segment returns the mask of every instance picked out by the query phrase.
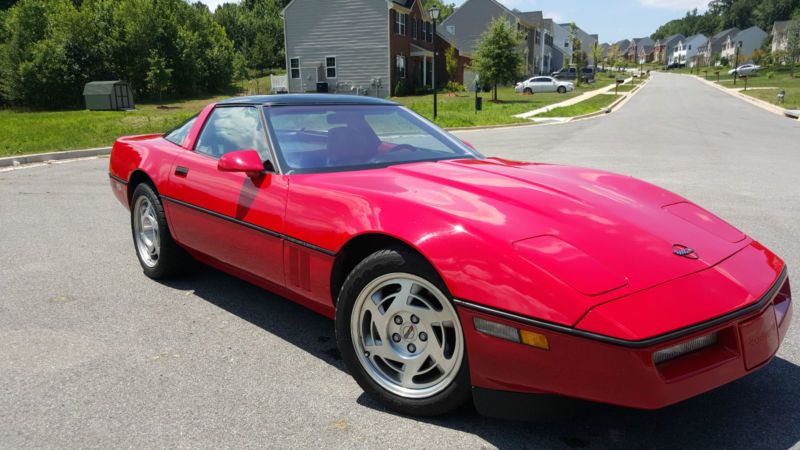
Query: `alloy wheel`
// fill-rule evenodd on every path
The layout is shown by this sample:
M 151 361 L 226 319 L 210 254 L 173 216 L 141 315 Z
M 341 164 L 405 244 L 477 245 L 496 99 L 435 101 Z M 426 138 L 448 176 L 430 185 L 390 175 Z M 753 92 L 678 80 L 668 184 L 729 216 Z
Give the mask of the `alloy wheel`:
M 447 388 L 456 376 L 461 366 L 464 351 L 463 334 L 456 312 L 447 297 L 431 283 L 424 279 L 407 273 L 391 273 L 377 278 L 365 286 L 356 300 L 350 321 L 351 335 L 359 361 L 369 376 L 382 387 L 392 393 L 407 398 L 423 398 L 432 396 Z

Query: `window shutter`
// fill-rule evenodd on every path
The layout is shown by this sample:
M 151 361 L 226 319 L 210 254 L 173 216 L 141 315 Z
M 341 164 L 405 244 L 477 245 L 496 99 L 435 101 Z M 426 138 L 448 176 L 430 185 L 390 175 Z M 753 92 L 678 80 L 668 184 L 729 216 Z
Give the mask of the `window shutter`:
M 392 27 L 393 33 L 397 34 L 398 32 L 397 19 L 396 14 L 398 13 L 394 10 L 390 10 L 390 20 L 392 24 Z

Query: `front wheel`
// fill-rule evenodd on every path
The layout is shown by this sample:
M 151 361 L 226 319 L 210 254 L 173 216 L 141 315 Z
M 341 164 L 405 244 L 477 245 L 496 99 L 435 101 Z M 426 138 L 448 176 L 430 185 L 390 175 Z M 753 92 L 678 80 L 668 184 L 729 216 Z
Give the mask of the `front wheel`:
M 525 88 L 524 91 L 525 94 L 533 94 L 533 92 L 531 88 Z
M 419 255 L 403 249 L 387 249 L 372 254 L 355 267 L 343 285 L 336 311 L 336 332 L 339 349 L 350 373 L 367 393 L 386 406 L 401 413 L 424 416 L 443 414 L 458 407 L 468 399 L 471 391 L 462 328 L 445 286 L 433 268 Z

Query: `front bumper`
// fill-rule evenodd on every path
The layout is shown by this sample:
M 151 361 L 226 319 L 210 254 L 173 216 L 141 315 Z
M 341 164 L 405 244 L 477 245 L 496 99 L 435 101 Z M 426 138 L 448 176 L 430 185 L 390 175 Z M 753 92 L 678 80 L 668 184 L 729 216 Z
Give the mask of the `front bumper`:
M 528 394 L 551 394 L 642 409 L 657 409 L 682 401 L 738 379 L 766 365 L 774 356 L 788 329 L 792 313 L 789 282 L 784 272 L 758 302 L 758 307 L 743 309 L 743 313 L 722 322 L 713 322 L 690 333 L 679 333 L 678 337 L 643 346 L 603 340 L 585 334 L 564 332 L 528 321 L 515 320 L 512 315 L 489 311 L 464 302 L 458 302 L 457 308 L 464 331 L 469 357 L 471 382 L 478 389 Z M 473 325 L 476 317 L 545 335 L 550 343 L 548 351 L 500 339 L 478 332 Z M 653 362 L 653 352 L 710 333 L 718 333 L 718 341 L 714 345 L 659 364 Z

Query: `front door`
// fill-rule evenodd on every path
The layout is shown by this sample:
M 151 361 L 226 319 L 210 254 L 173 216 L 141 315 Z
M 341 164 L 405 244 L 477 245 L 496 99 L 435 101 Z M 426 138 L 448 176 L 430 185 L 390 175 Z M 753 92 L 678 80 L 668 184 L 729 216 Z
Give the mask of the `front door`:
M 209 115 L 192 150 L 183 152 L 176 158 L 170 174 L 171 185 L 170 196 L 165 199 L 169 204 L 169 218 L 175 237 L 182 245 L 234 268 L 279 285 L 284 285 L 282 247 L 282 235 L 288 184 L 286 177 L 270 172 L 255 180 L 243 173 L 220 172 L 217 168 L 218 160 L 223 154 L 238 150 L 257 150 L 265 161 L 270 158 L 265 130 L 259 109 L 251 106 L 217 106 Z

